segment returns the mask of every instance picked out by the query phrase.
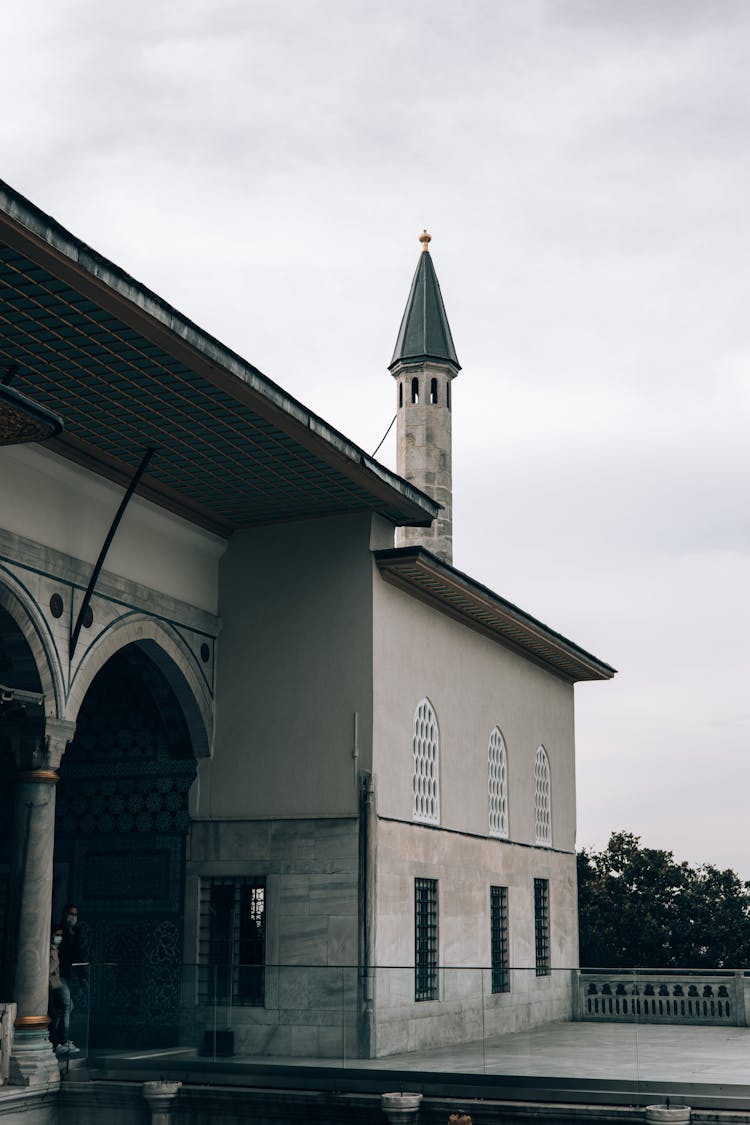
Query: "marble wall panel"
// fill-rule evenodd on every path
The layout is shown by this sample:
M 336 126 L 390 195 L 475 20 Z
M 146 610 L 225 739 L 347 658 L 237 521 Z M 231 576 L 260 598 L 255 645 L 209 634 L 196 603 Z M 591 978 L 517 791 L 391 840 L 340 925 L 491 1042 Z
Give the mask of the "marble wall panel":
M 351 974 L 339 967 L 310 968 L 310 1005 L 314 1010 L 334 1009 L 340 1012 L 352 1007 L 355 997 L 351 984 Z
M 346 915 L 356 915 L 358 903 L 358 890 L 356 874 L 340 873 L 332 874 L 311 875 L 309 882 L 310 913 L 322 913 L 339 916 Z
M 318 1028 L 314 1026 L 292 1026 L 291 1031 L 291 1052 L 294 1057 L 308 1057 L 312 1059 L 319 1057 Z
M 278 890 L 277 895 L 279 916 L 285 916 L 301 914 L 310 914 L 310 882 L 311 876 L 307 874 L 290 874 L 285 875 L 277 881 Z
M 278 992 L 277 1007 L 281 1009 L 305 1009 L 309 1007 L 310 999 L 309 974 L 310 970 L 306 967 L 293 968 L 285 965 L 277 970 Z M 266 995 L 266 1004 L 268 1005 L 270 999 Z
M 186 884 L 186 950 L 192 943 L 197 957 L 199 879 L 216 876 L 254 875 L 266 877 L 266 987 L 264 1008 L 234 1008 L 232 1019 L 237 1035 L 245 1037 L 254 1054 L 307 1053 L 310 1049 L 323 1050 L 317 1042 L 317 1028 L 339 1027 L 344 1007 L 353 1021 L 357 1000 L 357 975 L 356 967 L 358 943 L 358 826 L 355 819 L 337 819 L 198 823 L 193 826 Z M 290 1035 L 280 1038 L 259 1030 L 264 1024 L 283 1026 Z M 330 1035 L 323 1052 L 332 1049 Z M 295 1028 L 305 1029 L 303 1033 L 291 1035 Z
M 341 966 L 356 965 L 357 961 L 358 940 L 357 929 L 350 914 L 343 917 L 332 915 L 328 916 L 328 964 Z
M 328 919 L 326 915 L 291 914 L 279 916 L 279 964 L 284 965 L 321 965 L 327 962 Z

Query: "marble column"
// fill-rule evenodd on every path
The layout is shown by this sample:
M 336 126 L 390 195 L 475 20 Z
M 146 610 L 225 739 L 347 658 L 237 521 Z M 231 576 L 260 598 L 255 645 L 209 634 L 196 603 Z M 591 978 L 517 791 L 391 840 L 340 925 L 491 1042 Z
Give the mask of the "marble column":
M 48 1037 L 48 983 L 55 818 L 55 787 L 58 780 L 57 770 L 67 743 L 74 736 L 74 723 L 47 719 L 43 738 L 26 736 L 22 728 L 14 739 L 18 768 L 15 791 L 11 883 L 11 898 L 16 924 L 11 956 L 15 955 L 13 998 L 17 1006 L 9 1082 L 16 1085 L 35 1086 L 59 1081 L 59 1066 Z

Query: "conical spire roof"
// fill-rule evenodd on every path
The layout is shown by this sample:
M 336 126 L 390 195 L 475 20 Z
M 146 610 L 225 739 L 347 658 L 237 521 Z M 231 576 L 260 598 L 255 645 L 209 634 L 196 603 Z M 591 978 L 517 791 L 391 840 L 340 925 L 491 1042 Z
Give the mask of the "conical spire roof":
M 419 237 L 424 247 L 412 283 L 389 370 L 401 361 L 430 359 L 451 364 L 456 370 L 460 369 L 439 285 L 428 247 L 431 238 L 426 231 Z

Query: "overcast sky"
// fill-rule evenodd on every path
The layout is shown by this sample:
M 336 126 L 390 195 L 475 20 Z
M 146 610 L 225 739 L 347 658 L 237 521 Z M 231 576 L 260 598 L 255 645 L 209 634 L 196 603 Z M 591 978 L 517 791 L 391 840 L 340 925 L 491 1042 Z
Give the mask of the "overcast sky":
M 577 687 L 579 844 L 601 847 L 612 829 L 626 828 L 685 859 L 733 867 L 749 880 L 750 578 L 750 316 L 750 84 L 750 2 L 742 0 L 127 0 L 33 0 L 4 7 L 0 177 L 234 349 L 371 453 L 393 417 L 396 391 L 387 370 L 425 226 L 463 371 L 454 385 L 454 563 L 619 669 L 614 682 Z M 395 469 L 392 438 L 379 456 Z

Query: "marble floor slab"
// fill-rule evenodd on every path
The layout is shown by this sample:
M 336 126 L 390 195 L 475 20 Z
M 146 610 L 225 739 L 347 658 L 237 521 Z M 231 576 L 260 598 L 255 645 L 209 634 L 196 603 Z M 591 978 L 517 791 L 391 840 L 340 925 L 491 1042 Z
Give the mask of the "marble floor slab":
M 750 1028 L 659 1025 L 628 1025 L 560 1022 L 480 1042 L 371 1059 L 236 1056 L 221 1061 L 227 1066 L 261 1062 L 278 1067 L 342 1067 L 368 1071 L 385 1070 L 565 1078 L 585 1078 L 608 1081 L 719 1084 L 750 1086 Z M 157 1058 L 159 1051 L 133 1053 L 130 1058 Z M 196 1053 L 186 1049 L 164 1053 L 186 1058 Z M 116 1052 L 123 1060 L 129 1053 Z

